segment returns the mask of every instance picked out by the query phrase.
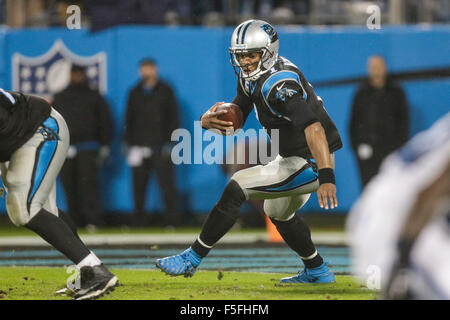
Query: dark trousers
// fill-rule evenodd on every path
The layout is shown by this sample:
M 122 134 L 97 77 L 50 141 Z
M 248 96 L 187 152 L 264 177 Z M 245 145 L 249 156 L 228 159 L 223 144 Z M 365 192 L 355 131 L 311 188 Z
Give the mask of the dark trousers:
M 359 157 L 357 158 L 362 185 L 363 189 L 378 172 L 380 168 L 380 167 L 385 155 L 383 155 L 377 154 L 370 158 L 365 160 L 360 159 Z
M 97 151 L 81 151 L 72 160 L 67 158 L 61 171 L 61 179 L 66 195 L 69 212 L 69 214 L 77 226 L 83 227 L 89 224 L 98 225 L 103 225 L 103 221 L 101 215 L 101 205 L 98 184 Z
M 145 208 L 147 189 L 151 172 L 155 172 L 159 183 L 166 209 L 165 216 L 165 224 L 175 226 L 180 224 L 180 218 L 178 208 L 178 195 L 175 182 L 175 175 L 173 166 L 170 157 L 159 155 L 158 154 L 144 159 L 144 160 L 141 166 L 132 167 L 133 186 L 135 209 L 134 220 L 142 221 L 145 212 Z

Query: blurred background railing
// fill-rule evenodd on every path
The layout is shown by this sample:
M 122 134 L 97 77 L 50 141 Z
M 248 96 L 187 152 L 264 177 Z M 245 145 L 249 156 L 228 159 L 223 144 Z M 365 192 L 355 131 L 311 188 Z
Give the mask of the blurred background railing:
M 82 0 L 75 1 L 59 0 L 0 0 L 0 23 L 15 27 L 36 27 L 65 25 L 66 13 L 67 6 L 74 4 L 82 8 L 84 26 L 89 25 L 94 30 L 101 29 L 120 24 L 196 25 L 213 26 L 234 25 L 248 18 L 254 18 L 269 19 L 273 24 L 344 25 L 358 25 L 365 24 L 367 17 L 367 8 L 376 4 L 381 10 L 381 18 L 384 24 L 443 23 L 450 23 L 450 0 L 380 0 L 374 1 L 352 0 L 198 0 Z

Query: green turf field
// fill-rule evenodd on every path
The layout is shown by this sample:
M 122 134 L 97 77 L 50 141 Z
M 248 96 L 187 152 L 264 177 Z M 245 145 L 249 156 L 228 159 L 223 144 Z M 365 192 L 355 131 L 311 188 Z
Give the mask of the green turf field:
M 221 300 L 342 300 L 363 300 L 376 299 L 377 294 L 358 283 L 350 276 L 337 276 L 337 282 L 333 284 L 299 285 L 281 285 L 278 280 L 287 274 L 271 274 L 210 271 L 199 271 L 193 278 L 170 277 L 159 271 L 149 270 L 135 270 L 117 269 L 112 271 L 118 276 L 121 285 L 113 292 L 100 299 L 139 300 L 206 300 L 210 299 Z M 67 300 L 72 298 L 54 293 L 65 286 L 66 280 L 69 276 L 64 268 L 16 267 L 0 267 L 0 300 L 24 300 L 28 299 L 45 300 Z

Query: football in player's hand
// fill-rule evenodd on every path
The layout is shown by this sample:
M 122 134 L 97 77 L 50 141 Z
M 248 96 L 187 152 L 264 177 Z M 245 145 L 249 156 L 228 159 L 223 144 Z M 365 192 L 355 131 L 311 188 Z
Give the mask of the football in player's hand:
M 243 115 L 241 110 L 239 106 L 235 104 L 231 103 L 225 103 L 220 105 L 219 105 L 215 111 L 217 112 L 223 110 L 227 110 L 227 113 L 222 114 L 218 116 L 218 119 L 224 121 L 228 121 L 233 123 L 234 130 L 236 131 L 241 128 L 242 128 L 243 124 Z

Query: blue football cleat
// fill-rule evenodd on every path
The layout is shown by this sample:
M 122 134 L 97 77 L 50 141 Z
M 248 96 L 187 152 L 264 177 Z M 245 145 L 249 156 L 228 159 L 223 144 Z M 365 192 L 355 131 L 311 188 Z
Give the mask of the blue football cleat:
M 280 281 L 280 283 L 331 283 L 335 282 L 335 277 L 332 271 L 328 267 L 324 262 L 321 266 L 314 268 L 306 268 L 297 275 L 296 276 L 283 278 Z
M 196 271 L 202 259 L 197 253 L 192 250 L 192 248 L 189 248 L 182 253 L 177 255 L 159 259 L 156 260 L 156 266 L 164 272 L 169 275 L 174 276 L 184 275 L 184 277 L 192 277 Z

